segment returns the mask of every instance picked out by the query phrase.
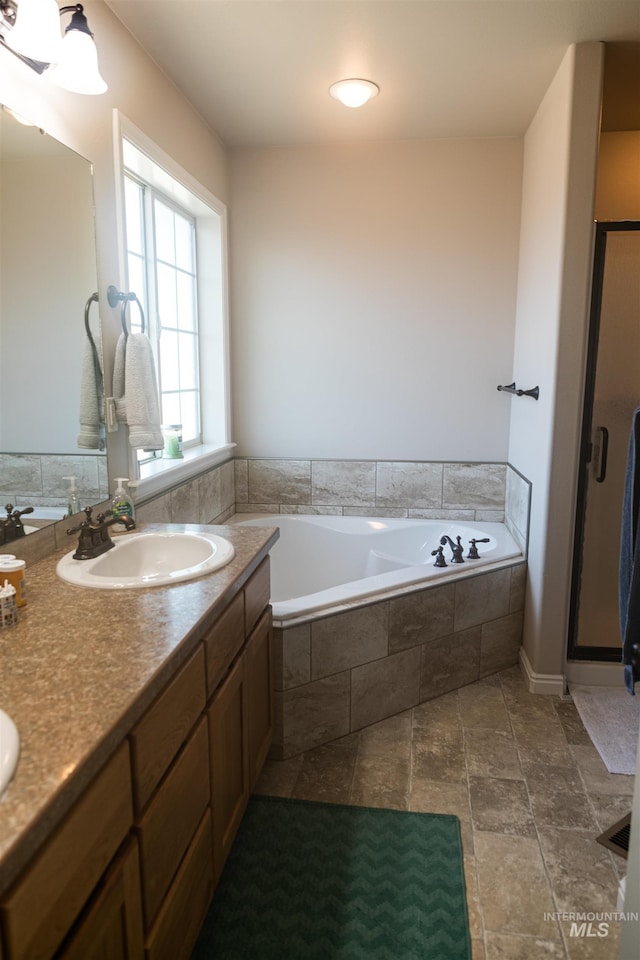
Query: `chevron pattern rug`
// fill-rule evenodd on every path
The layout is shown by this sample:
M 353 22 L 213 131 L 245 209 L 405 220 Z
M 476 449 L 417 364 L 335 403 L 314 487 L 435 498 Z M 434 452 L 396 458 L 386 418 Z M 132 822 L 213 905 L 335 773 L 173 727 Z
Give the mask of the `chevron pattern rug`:
M 471 956 L 458 818 L 448 815 L 415 813 L 265 797 L 252 797 L 190 960 L 470 960 Z

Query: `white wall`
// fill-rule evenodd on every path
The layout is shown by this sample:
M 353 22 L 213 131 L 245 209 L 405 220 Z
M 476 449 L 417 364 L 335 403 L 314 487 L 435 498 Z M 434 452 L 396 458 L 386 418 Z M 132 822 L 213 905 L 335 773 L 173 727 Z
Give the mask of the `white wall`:
M 514 374 L 518 383 L 540 386 L 540 401 L 512 400 L 509 462 L 532 481 L 528 592 L 525 611 L 524 648 L 535 674 L 562 676 L 566 652 L 570 576 L 588 313 L 603 46 L 592 42 L 570 47 L 525 137 L 522 219 L 514 361 Z
M 111 284 L 120 285 L 120 257 L 117 228 L 113 138 L 113 109 L 117 108 L 210 191 L 226 203 L 228 193 L 226 151 L 217 138 L 178 90 L 145 54 L 102 0 L 89 0 L 83 5 L 98 48 L 101 72 L 110 87 L 107 93 L 96 97 L 73 94 L 60 89 L 32 71 L 5 49 L 0 49 L 0 101 L 18 111 L 93 163 L 96 210 L 96 237 L 101 317 L 105 344 L 105 364 L 110 377 L 113 352 L 120 327 L 119 309 L 110 309 L 106 301 L 106 289 Z M 126 447 L 121 433 L 109 435 L 109 460 L 112 476 L 127 468 Z M 56 357 L 56 363 L 64 363 L 64 357 Z
M 509 399 L 495 388 L 511 380 L 520 205 L 522 142 L 514 139 L 482 139 L 231 150 L 231 297 L 235 430 L 239 453 L 247 456 L 473 460 L 505 460 L 508 447 Z

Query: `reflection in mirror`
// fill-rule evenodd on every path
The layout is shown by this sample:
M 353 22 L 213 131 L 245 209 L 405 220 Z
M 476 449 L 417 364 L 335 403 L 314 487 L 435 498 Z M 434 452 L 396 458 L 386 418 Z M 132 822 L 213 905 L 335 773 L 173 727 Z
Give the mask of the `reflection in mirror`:
M 28 533 L 67 514 L 69 477 L 76 477 L 81 508 L 108 498 L 108 479 L 103 427 L 97 413 L 100 408 L 91 387 L 96 371 L 95 358 L 102 359 L 98 304 L 90 299 L 97 290 L 92 174 L 89 162 L 35 127 L 22 125 L 4 107 L 0 112 L 0 506 L 10 503 L 19 510 L 32 505 L 35 510 L 22 521 Z M 96 351 L 91 347 L 86 333 L 90 332 Z

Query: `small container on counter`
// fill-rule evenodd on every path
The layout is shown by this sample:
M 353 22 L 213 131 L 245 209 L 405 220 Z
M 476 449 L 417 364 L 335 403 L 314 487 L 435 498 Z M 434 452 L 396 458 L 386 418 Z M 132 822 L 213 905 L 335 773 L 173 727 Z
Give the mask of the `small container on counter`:
M 25 572 L 26 568 L 26 561 L 17 559 L 4 559 L 8 555 L 0 556 L 0 584 L 7 580 L 14 589 L 16 601 L 18 607 L 26 606 L 27 601 Z
M 0 590 L 0 629 L 4 629 L 14 625 L 17 621 L 18 614 L 17 612 L 16 589 L 5 579 L 4 585 Z

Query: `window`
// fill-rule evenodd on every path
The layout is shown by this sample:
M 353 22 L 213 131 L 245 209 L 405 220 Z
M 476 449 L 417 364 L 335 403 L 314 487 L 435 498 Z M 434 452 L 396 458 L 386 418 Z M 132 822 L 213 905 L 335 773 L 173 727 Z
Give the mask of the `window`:
M 164 424 L 181 424 L 184 448 L 201 443 L 200 384 L 198 335 L 196 245 L 196 220 L 125 169 L 125 203 L 128 275 L 131 289 L 138 293 L 148 319 L 148 332 L 154 351 L 159 386 L 161 418 Z M 141 329 L 137 311 L 133 307 L 130 312 L 131 329 Z M 139 459 L 148 457 L 143 451 L 139 451 Z
M 222 204 L 121 116 L 123 243 L 126 254 L 126 276 L 121 288 L 135 292 L 143 306 L 146 332 L 152 344 L 156 366 L 162 424 L 182 424 L 184 461 L 162 460 L 162 451 L 135 451 L 130 470 L 144 482 L 171 470 L 171 484 L 180 470 L 180 480 L 224 459 L 232 447 L 229 441 L 228 349 L 226 298 L 226 209 Z M 130 330 L 141 331 L 141 318 L 134 303 L 127 311 Z M 162 489 L 162 480 L 147 485 L 150 493 Z

